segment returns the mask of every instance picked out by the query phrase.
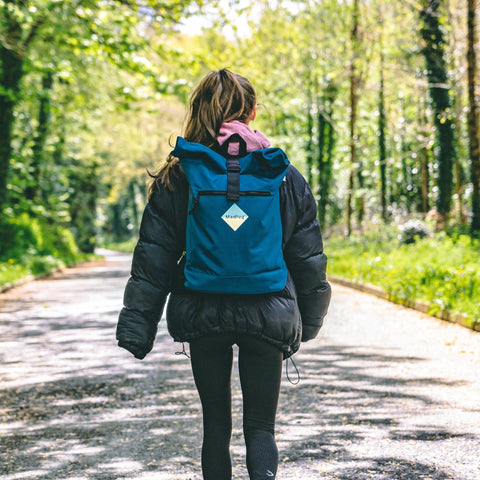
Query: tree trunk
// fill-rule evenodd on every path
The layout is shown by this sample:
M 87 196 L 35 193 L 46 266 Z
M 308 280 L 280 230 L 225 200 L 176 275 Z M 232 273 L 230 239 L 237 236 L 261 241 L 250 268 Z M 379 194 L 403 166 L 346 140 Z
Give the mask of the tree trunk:
M 43 74 L 42 83 L 42 90 L 39 104 L 38 127 L 37 134 L 34 139 L 32 161 L 31 166 L 33 185 L 26 190 L 26 196 L 30 201 L 38 198 L 41 186 L 41 171 L 45 161 L 45 147 L 50 119 L 50 97 L 53 84 L 53 72 L 47 72 Z
M 464 197 L 466 178 L 463 163 L 465 160 L 466 155 L 463 150 L 464 144 L 462 140 L 465 136 L 463 130 L 464 126 L 462 120 L 464 110 L 464 86 L 463 77 L 460 73 L 464 66 L 464 58 L 460 57 L 455 53 L 459 44 L 463 44 L 464 40 L 464 36 L 460 29 L 452 29 L 451 34 L 450 47 L 448 53 L 448 57 L 450 57 L 450 69 L 456 73 L 454 83 L 452 90 L 454 92 L 452 101 L 454 102 L 455 114 L 457 121 L 457 132 L 456 136 L 457 154 L 453 165 L 454 173 L 454 180 L 456 203 L 458 211 L 457 221 L 460 223 L 465 223 L 466 219 Z M 448 24 L 453 25 L 458 24 L 459 19 L 458 6 L 455 0 L 446 0 L 446 6 L 448 14 Z M 464 128 L 468 128 L 466 124 Z
M 401 146 L 401 167 L 403 184 L 401 189 L 404 199 L 405 203 L 405 207 L 407 214 L 411 214 L 411 205 L 409 188 L 410 182 L 407 162 L 406 159 L 405 145 L 402 139 Z
M 358 188 L 358 195 L 355 203 L 357 211 L 357 225 L 359 230 L 361 230 L 365 214 L 365 201 L 364 186 L 363 167 L 363 163 L 361 159 L 357 157 L 357 167 L 356 172 Z
M 7 186 L 12 150 L 12 136 L 14 121 L 14 108 L 17 103 L 21 80 L 23 76 L 23 67 L 25 55 L 30 43 L 35 37 L 39 29 L 45 20 L 45 17 L 39 17 L 26 34 L 24 30 L 24 25 L 11 10 L 9 4 L 19 2 L 5 1 L 0 13 L 3 25 L 2 34 L 0 38 L 0 221 L 8 197 Z
M 7 184 L 10 165 L 10 160 L 12 152 L 12 133 L 14 121 L 14 107 L 16 103 L 21 79 L 23 74 L 23 58 L 13 50 L 0 43 L 0 220 L 3 213 L 3 209 L 7 200 Z M 21 32 L 20 27 L 16 24 L 8 27 L 8 38 L 16 40 L 20 38 Z
M 331 168 L 328 163 L 328 159 L 325 154 L 325 146 L 327 122 L 325 121 L 325 112 L 318 112 L 318 162 L 317 160 L 318 167 L 318 186 L 319 186 L 317 207 L 319 220 L 321 225 L 324 225 L 329 186 L 331 174 L 330 175 Z
M 314 145 L 313 136 L 313 117 L 312 113 L 313 103 L 312 96 L 313 96 L 311 91 L 309 91 L 309 102 L 307 108 L 307 135 L 308 141 L 306 147 L 307 173 L 307 180 L 311 188 L 313 189 L 313 155 L 314 157 L 313 149 Z
M 422 21 L 421 34 L 425 43 L 423 50 L 425 58 L 429 83 L 429 89 L 434 111 L 434 122 L 436 130 L 436 137 L 438 148 L 438 177 L 437 182 L 439 191 L 437 199 L 437 209 L 445 223 L 449 216 L 453 186 L 453 165 L 456 154 L 454 143 L 454 124 L 451 114 L 451 102 L 448 82 L 447 67 L 444 55 L 444 49 L 445 45 L 440 23 L 438 9 L 441 0 L 426 0 L 426 4 L 420 13 Z
M 350 151 L 351 163 L 348 186 L 346 219 L 347 227 L 347 235 L 349 236 L 352 231 L 353 200 L 354 196 L 354 179 L 358 169 L 357 150 L 356 124 L 357 118 L 358 94 L 358 78 L 357 69 L 358 45 L 359 35 L 358 31 L 359 25 L 359 4 L 358 0 L 354 0 L 353 11 L 353 22 L 351 34 L 352 46 L 352 54 L 350 66 L 350 119 L 349 123 L 350 131 Z
M 462 155 L 457 154 L 453 168 L 454 168 L 454 179 L 456 202 L 458 210 L 458 223 L 466 223 L 466 218 L 464 198 L 465 185 L 466 181 L 466 175 L 462 164 L 463 152 L 462 145 L 458 142 L 458 152 L 462 151 Z M 462 118 L 463 107 L 462 100 L 464 98 L 463 85 L 461 82 L 456 82 L 455 91 L 455 104 L 456 118 L 459 120 Z M 462 132 L 458 131 L 457 134 L 457 142 L 462 135 Z M 458 120 L 457 125 L 459 129 L 462 128 Z
M 427 124 L 428 121 L 426 111 L 427 105 L 419 102 L 417 111 L 418 115 L 418 123 L 420 127 L 420 137 L 421 141 L 420 150 L 420 163 L 421 185 L 421 197 L 420 210 L 422 214 L 426 215 L 430 208 L 428 194 L 429 196 L 429 185 L 430 181 L 429 162 L 428 137 Z
M 335 138 L 335 132 L 333 122 L 333 105 L 338 92 L 338 88 L 332 79 L 329 79 L 324 91 L 322 103 L 322 110 L 318 116 L 318 202 L 317 206 L 319 222 L 323 227 L 326 222 L 326 215 L 333 173 L 333 153 Z
M 379 158 L 380 180 L 381 215 L 384 222 L 386 223 L 388 218 L 387 210 L 386 191 L 386 143 L 385 127 L 386 127 L 385 103 L 384 80 L 384 58 L 382 41 L 381 40 L 380 65 L 379 105 L 378 133 L 379 145 Z
M 332 123 L 328 122 L 326 126 L 327 149 L 326 153 L 325 170 L 324 168 L 322 195 L 323 201 L 322 205 L 323 211 L 321 221 L 322 226 L 326 225 L 326 215 L 329 198 L 330 188 L 332 182 L 333 172 L 333 153 L 335 141 L 335 131 Z M 330 119 L 333 113 L 331 110 L 330 115 Z
M 75 235 L 76 242 L 81 251 L 88 253 L 93 253 L 96 245 L 96 213 L 98 190 L 98 165 L 93 162 L 89 165 L 78 165 L 69 180 L 70 185 L 73 191 L 69 202 L 70 204 L 71 228 Z M 125 206 L 118 212 L 120 217 L 124 212 Z
M 471 168 L 471 179 L 473 188 L 472 197 L 472 209 L 471 232 L 474 235 L 480 235 L 480 153 L 479 130 L 479 119 L 478 106 L 475 95 L 476 79 L 476 52 L 475 50 L 477 41 L 475 27 L 476 29 L 476 0 L 468 0 L 468 48 L 467 52 L 468 72 L 468 93 L 469 101 L 468 124 L 469 148 Z
M 422 213 L 427 214 L 429 210 L 429 201 L 428 197 L 429 191 L 429 162 L 428 149 L 424 146 L 421 151 L 421 179 L 422 209 Z
M 131 206 L 132 214 L 132 222 L 134 227 L 134 231 L 138 230 L 140 226 L 140 216 L 138 207 L 137 202 L 137 197 L 136 193 L 137 189 L 137 180 L 130 182 L 128 187 Z

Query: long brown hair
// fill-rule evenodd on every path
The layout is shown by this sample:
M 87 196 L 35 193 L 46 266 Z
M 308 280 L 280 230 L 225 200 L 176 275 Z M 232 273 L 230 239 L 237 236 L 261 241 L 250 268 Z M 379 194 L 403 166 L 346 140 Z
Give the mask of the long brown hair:
M 211 71 L 203 78 L 192 93 L 187 114 L 184 121 L 183 136 L 187 141 L 199 143 L 208 147 L 214 146 L 222 124 L 236 120 L 247 122 L 256 104 L 256 95 L 253 85 L 244 77 L 225 69 L 217 71 Z M 172 189 L 171 179 L 180 169 L 172 168 L 178 164 L 178 159 L 169 155 L 164 163 L 156 174 L 150 174 L 153 180 L 149 188 L 149 198 L 158 182 Z

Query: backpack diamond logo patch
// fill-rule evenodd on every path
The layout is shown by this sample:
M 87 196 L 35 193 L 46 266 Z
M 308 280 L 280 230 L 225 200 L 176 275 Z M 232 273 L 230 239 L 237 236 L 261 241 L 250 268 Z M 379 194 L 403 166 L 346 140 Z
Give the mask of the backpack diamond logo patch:
M 221 218 L 235 231 L 248 219 L 248 215 L 236 204 L 233 204 L 223 215 Z

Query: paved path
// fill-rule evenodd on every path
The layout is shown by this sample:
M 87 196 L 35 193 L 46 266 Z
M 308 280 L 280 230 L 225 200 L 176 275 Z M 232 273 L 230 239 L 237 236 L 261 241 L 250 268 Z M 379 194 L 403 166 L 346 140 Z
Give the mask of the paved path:
M 199 464 L 201 437 L 200 407 L 192 381 L 188 359 L 174 354 L 179 348 L 167 336 L 164 320 L 153 351 L 142 363 L 115 345 L 114 329 L 131 258 L 123 255 L 109 255 L 104 263 L 69 270 L 63 275 L 29 284 L 0 296 L 0 478 L 4 480 L 29 479 L 79 479 L 201 480 Z M 277 435 L 281 459 L 278 480 L 342 479 L 355 480 L 480 479 L 480 334 L 345 288 L 334 287 L 333 303 L 320 338 L 307 344 L 295 358 L 302 380 L 296 387 L 284 379 L 279 408 Z M 236 374 L 234 386 L 235 430 L 232 449 L 235 479 L 247 480 L 241 433 L 239 384 Z

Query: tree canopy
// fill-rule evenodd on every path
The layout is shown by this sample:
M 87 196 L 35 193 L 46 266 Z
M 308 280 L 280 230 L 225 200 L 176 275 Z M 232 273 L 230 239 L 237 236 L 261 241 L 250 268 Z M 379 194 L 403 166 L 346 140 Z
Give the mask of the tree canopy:
M 309 180 L 318 201 L 319 217 L 323 228 L 362 229 L 368 221 L 388 223 L 428 215 L 438 220 L 439 228 L 469 228 L 476 234 L 480 228 L 478 121 L 475 116 L 478 102 L 477 66 L 478 30 L 474 0 L 403 2 L 311 0 L 222 2 L 196 1 L 90 1 L 58 0 L 0 1 L 0 224 L 24 214 L 70 228 L 82 249 L 92 251 L 99 236 L 124 239 L 135 233 L 146 197 L 147 169 L 155 170 L 169 152 L 169 139 L 179 134 L 189 91 L 207 71 L 226 67 L 248 77 L 256 87 L 261 108 L 254 126 L 269 136 L 273 144 L 281 146 Z M 193 29 L 192 17 L 204 28 Z

